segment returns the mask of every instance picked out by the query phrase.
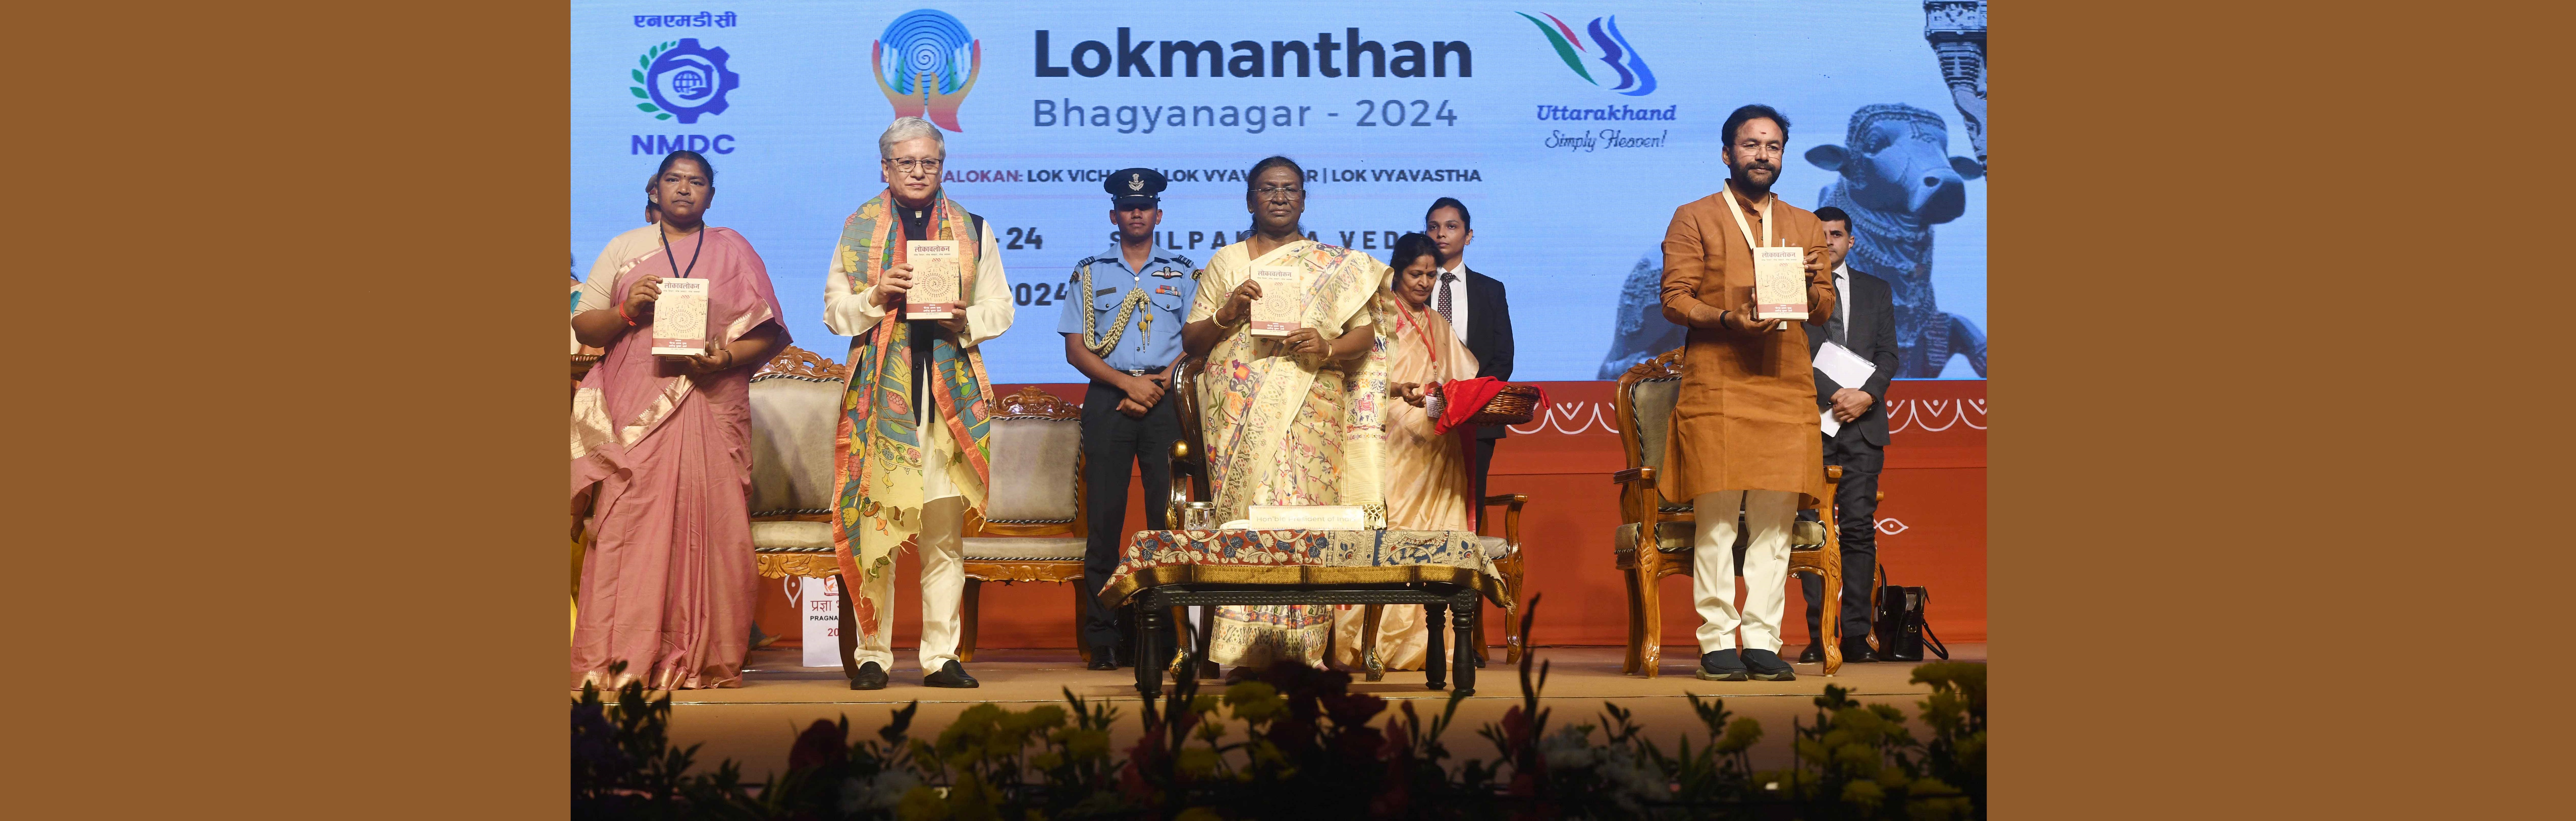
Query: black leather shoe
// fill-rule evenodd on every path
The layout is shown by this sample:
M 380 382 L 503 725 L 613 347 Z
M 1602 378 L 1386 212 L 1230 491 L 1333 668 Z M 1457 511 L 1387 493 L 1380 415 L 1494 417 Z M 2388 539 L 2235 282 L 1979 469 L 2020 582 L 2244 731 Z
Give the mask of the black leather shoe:
M 980 686 L 978 681 L 966 673 L 961 664 L 953 659 L 944 664 L 940 670 L 925 675 L 923 682 L 924 686 L 947 688 L 976 688 Z
M 1699 679 L 1717 681 L 1743 681 L 1748 679 L 1748 671 L 1739 659 L 1737 651 L 1731 649 L 1707 653 L 1701 657 L 1700 669 L 1696 672 Z
M 1843 662 L 1848 663 L 1872 663 L 1880 661 L 1866 644 L 1859 645 L 1847 645 L 1842 648 Z
M 1802 664 L 1819 664 L 1824 660 L 1820 645 L 1810 642 L 1797 657 L 1796 662 Z M 1850 660 L 1847 655 L 1846 661 Z
M 1750 679 L 1761 681 L 1790 681 L 1796 678 L 1793 667 L 1772 651 L 1756 649 L 1745 649 L 1740 652 L 1742 665 L 1748 670 Z
M 850 681 L 849 688 L 853 690 L 882 690 L 888 685 L 888 675 L 880 665 L 874 662 L 869 662 L 861 665 Z
M 1094 671 L 1113 671 L 1120 668 L 1110 646 L 1100 646 L 1093 648 L 1090 660 L 1087 665 L 1087 669 Z

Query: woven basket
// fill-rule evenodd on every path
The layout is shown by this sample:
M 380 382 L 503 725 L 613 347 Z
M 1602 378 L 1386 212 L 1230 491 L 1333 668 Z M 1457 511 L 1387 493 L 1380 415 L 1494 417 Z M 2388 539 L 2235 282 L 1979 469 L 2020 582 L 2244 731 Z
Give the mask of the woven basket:
M 1526 424 L 1534 418 L 1541 391 L 1534 385 L 1508 385 L 1495 394 L 1478 412 L 1469 418 L 1468 423 L 1478 425 L 1515 425 Z

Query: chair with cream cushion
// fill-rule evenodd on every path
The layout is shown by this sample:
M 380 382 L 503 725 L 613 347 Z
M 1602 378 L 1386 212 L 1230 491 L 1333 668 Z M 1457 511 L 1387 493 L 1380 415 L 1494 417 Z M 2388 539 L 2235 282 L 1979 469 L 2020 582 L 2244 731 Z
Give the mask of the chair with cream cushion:
M 1000 398 L 989 424 L 991 483 L 982 516 L 969 514 L 962 545 L 965 582 L 959 654 L 961 661 L 972 661 L 977 635 L 980 587 L 984 581 L 1062 583 L 1068 587 L 1073 602 L 1068 623 L 1078 652 L 1088 661 L 1089 649 L 1079 640 L 1083 593 L 1083 562 L 1087 538 L 1087 510 L 1083 498 L 1080 406 L 1030 387 Z
M 845 368 L 816 354 L 789 345 L 752 377 L 748 393 L 751 414 L 752 484 L 749 502 L 753 540 L 761 576 L 769 578 L 792 576 L 831 578 L 838 572 L 832 536 L 833 451 L 844 386 Z
M 1658 580 L 1667 575 L 1689 575 L 1694 567 L 1695 513 L 1690 500 L 1664 500 L 1655 480 L 1662 464 L 1671 415 L 1680 391 L 1682 349 L 1676 349 L 1632 367 L 1618 379 L 1613 402 L 1628 467 L 1613 475 L 1613 481 L 1622 485 L 1620 507 L 1623 524 L 1614 532 L 1614 564 L 1624 577 L 1628 603 L 1627 649 L 1622 673 L 1657 677 L 1662 635 Z M 1797 520 L 1793 525 L 1789 574 L 1804 572 L 1820 575 L 1828 592 L 1842 589 L 1838 532 L 1815 522 Z M 1823 674 L 1832 677 L 1842 664 L 1837 619 L 1824 619 L 1817 639 L 1824 653 Z M 1840 482 L 1841 467 L 1821 465 L 1829 485 L 1819 509 L 1822 521 L 1834 521 L 1831 486 Z M 1640 538 L 1649 522 L 1654 530 L 1653 550 L 1640 550 Z M 1739 517 L 1738 546 L 1750 539 Z

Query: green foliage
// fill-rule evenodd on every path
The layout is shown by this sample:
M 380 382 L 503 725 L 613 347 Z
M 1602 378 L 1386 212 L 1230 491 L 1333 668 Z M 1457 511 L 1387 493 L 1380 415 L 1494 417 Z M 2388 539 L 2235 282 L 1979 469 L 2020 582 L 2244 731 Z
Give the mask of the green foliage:
M 666 735 L 670 699 L 648 700 L 640 683 L 622 687 L 612 708 L 591 688 L 573 704 L 573 817 L 582 818 L 958 821 L 1064 819 L 1594 819 L 1971 819 L 1984 817 L 1985 665 L 1953 662 L 1917 666 L 1913 680 L 1935 689 L 1918 707 L 1932 737 L 1918 742 L 1896 706 L 1857 703 L 1844 688 L 1827 686 L 1813 722 L 1792 722 L 1790 769 L 1756 772 L 1749 751 L 1766 735 L 1758 721 L 1731 715 L 1723 700 L 1689 696 L 1703 733 L 1680 737 L 1669 754 L 1620 706 L 1606 702 L 1599 720 L 1551 729 L 1552 711 L 1539 705 L 1549 666 L 1524 653 L 1519 672 L 1523 701 L 1477 731 L 1498 753 L 1492 760 L 1455 757 L 1442 741 L 1464 699 L 1453 695 L 1435 715 L 1421 716 L 1409 699 L 1389 711 L 1385 699 L 1349 691 L 1350 675 L 1287 662 L 1263 671 L 1235 670 L 1219 694 L 1186 679 L 1142 706 L 1143 737 L 1127 750 L 1112 750 L 1109 731 L 1121 720 L 1119 709 L 1063 691 L 1065 701 L 1017 710 L 979 703 L 927 738 L 911 733 L 918 702 L 894 711 L 873 738 L 851 740 L 848 720 L 816 721 L 795 738 L 786 772 L 746 785 L 730 760 L 710 774 L 690 775 L 696 747 L 672 751 Z M 1530 634 L 1540 596 L 1523 613 L 1523 636 Z
M 738 805 L 747 800 L 737 764 L 723 761 L 713 774 L 690 775 L 698 745 L 671 750 L 667 735 L 669 696 L 648 700 L 641 682 L 631 682 L 620 689 L 616 706 L 605 705 L 598 688 L 587 684 L 572 707 L 572 818 L 577 819 L 680 819 L 740 817 L 711 810 Z M 611 669 L 613 674 L 624 671 L 622 662 Z

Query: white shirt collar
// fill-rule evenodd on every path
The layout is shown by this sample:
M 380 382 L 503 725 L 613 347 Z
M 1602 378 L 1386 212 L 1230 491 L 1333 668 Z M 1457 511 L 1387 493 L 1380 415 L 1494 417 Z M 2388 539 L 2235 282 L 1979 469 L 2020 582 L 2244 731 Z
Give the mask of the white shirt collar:
M 1833 272 L 1838 279 L 1848 279 L 1849 273 L 1847 261 L 1837 265 Z

